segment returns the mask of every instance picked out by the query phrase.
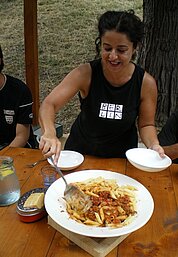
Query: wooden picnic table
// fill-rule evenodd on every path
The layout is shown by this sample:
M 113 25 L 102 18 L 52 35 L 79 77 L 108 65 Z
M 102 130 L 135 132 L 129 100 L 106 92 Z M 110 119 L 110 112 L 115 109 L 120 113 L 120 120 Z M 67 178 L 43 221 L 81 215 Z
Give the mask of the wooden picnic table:
M 135 179 L 144 185 L 150 192 L 154 200 L 154 211 L 150 220 L 142 227 L 132 233 L 117 246 L 107 254 L 107 257 L 178 257 L 178 164 L 173 164 L 164 171 L 154 173 L 144 172 L 135 168 L 125 159 L 113 158 L 107 159 L 90 156 L 85 156 L 85 160 L 75 171 L 90 169 L 97 169 L 108 170 L 125 174 Z M 47 217 L 32 223 L 25 223 L 20 220 L 16 210 L 16 203 L 5 207 L 0 207 L 0 257 L 72 257 L 89 257 L 91 255 L 80 247 L 75 244 L 61 233 L 48 224 Z M 45 161 L 32 168 L 28 168 L 26 165 L 42 158 L 41 151 L 36 149 L 14 148 L 7 147 L 0 151 L 0 155 L 4 155 L 13 157 L 16 170 L 20 183 L 21 191 L 21 195 L 33 188 L 43 187 L 40 169 L 49 162 Z

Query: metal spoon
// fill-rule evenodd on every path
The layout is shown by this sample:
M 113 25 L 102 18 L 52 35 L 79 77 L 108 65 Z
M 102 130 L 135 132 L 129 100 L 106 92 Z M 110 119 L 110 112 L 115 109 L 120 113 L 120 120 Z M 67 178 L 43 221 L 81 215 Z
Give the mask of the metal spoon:
M 59 167 L 55 164 L 53 158 L 51 157 L 49 157 L 52 163 L 56 170 L 61 176 L 65 183 L 66 187 L 64 191 L 64 198 L 69 205 L 74 209 L 78 211 L 78 210 L 80 211 L 81 210 L 85 212 L 91 207 L 92 203 L 89 196 L 85 194 L 74 185 L 72 184 L 68 184 L 62 172 Z

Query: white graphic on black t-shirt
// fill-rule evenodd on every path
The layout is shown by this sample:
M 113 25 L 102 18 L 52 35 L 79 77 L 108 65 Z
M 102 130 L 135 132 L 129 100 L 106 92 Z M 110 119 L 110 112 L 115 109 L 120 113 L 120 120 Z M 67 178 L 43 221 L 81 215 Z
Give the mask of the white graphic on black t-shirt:
M 122 117 L 123 105 L 116 104 L 102 103 L 101 103 L 99 115 L 99 117 L 103 118 L 114 119 L 122 119 Z
M 6 121 L 8 124 L 12 124 L 13 122 L 13 116 L 5 116 Z
M 3 111 L 5 115 L 15 115 L 15 111 L 13 110 L 6 110 L 4 109 Z

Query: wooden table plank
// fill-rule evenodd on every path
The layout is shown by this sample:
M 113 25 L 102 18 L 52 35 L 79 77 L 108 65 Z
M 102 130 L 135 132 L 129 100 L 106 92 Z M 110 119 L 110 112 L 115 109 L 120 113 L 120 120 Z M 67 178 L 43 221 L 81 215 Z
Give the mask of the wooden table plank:
M 175 196 L 177 205 L 178 207 L 178 164 L 174 164 L 172 165 L 171 165 L 170 169 L 171 173 L 172 183 L 174 188 Z M 178 217 L 178 212 L 177 215 Z
M 48 224 L 49 224 L 59 232 L 71 241 L 73 242 L 88 253 L 95 257 L 104 257 L 107 255 L 121 243 L 129 234 L 124 235 L 119 237 L 105 238 L 93 238 L 77 234 L 67 230 L 58 224 L 51 218 L 48 215 Z
M 177 206 L 174 195 L 174 189 L 172 185 L 172 181 L 170 175 L 170 169 L 160 172 L 154 173 L 144 172 L 139 170 L 135 173 L 135 169 L 132 165 L 128 164 L 126 174 L 134 178 L 139 181 L 149 190 L 153 197 L 155 206 L 153 214 L 149 222 L 145 226 L 134 232 L 119 246 L 119 252 L 122 256 L 123 252 L 127 256 L 137 257 L 140 256 L 149 256 L 164 257 L 168 257 L 167 249 L 172 249 L 172 253 L 175 253 L 171 257 L 178 257 L 178 230 L 175 232 L 175 226 L 177 226 L 177 217 L 176 219 Z M 138 241 L 137 238 L 141 238 L 141 241 Z M 128 243 L 130 246 L 128 249 Z
M 48 253 L 47 257 L 55 256 L 56 257 L 71 257 L 69 256 L 76 257 L 91 257 L 91 255 L 79 247 L 64 236 L 60 233 L 58 231 L 55 235 L 54 239 L 49 252 Z M 119 256 L 117 254 L 118 251 L 116 246 L 108 255 L 107 253 L 107 257 L 115 257 Z M 67 247 L 67 252 L 66 250 Z
M 27 257 L 36 256 L 34 257 L 41 256 L 46 256 L 46 253 L 48 250 L 54 237 L 55 231 L 51 226 L 47 226 L 47 222 L 46 218 L 34 223 L 24 223 L 20 221 L 16 212 L 16 208 L 15 204 L 10 206 L 8 211 L 8 215 L 1 216 L 1 225 L 0 236 L 1 240 L 0 245 L 0 256 L 5 257 L 9 257 L 22 256 Z
M 7 146 L 1 150 L 0 151 L 0 155 L 5 155 L 5 152 L 9 150 L 9 146 Z
M 154 212 L 149 222 L 144 226 L 131 234 L 117 247 L 110 252 L 106 257 L 178 257 L 178 215 L 177 211 L 178 207 L 178 165 L 175 164 L 166 170 L 161 172 L 155 173 L 144 172 L 135 168 L 124 159 L 102 159 L 85 155 L 85 160 L 82 165 L 72 172 L 89 169 L 96 169 L 109 170 L 127 175 L 139 181 L 150 191 L 154 199 L 155 207 Z M 16 211 L 16 203 L 7 207 L 0 207 L 0 257 L 49 257 L 53 256 L 58 257 L 87 257 L 91 256 L 72 242 L 47 224 L 47 217 L 35 223 L 24 223 L 20 221 Z M 40 172 L 41 168 L 49 162 L 45 161 L 34 168 L 27 168 L 26 164 L 36 161 L 42 157 L 40 150 L 17 148 L 7 148 L 0 151 L 0 155 L 6 155 L 14 157 L 14 162 L 20 182 L 21 188 L 21 194 L 33 188 L 42 186 L 42 178 Z M 65 174 L 70 173 L 65 171 Z
M 45 256 L 51 244 L 53 238 L 56 231 L 51 227 L 47 225 L 47 217 L 37 222 L 33 223 L 25 223 L 21 222 L 17 213 L 16 212 L 16 203 L 7 207 L 0 208 L 1 217 L 0 242 L 0 257 L 7 257 L 22 256 L 26 257 L 35 256 Z M 2 150 L 1 155 L 7 154 L 14 158 L 14 165 L 16 169 L 16 172 L 20 182 L 21 190 L 21 195 L 26 192 L 33 188 L 42 187 L 42 178 L 40 172 L 41 167 L 48 163 L 46 161 L 33 168 L 26 168 L 27 159 L 29 163 L 36 161 L 42 157 L 41 153 L 39 150 L 19 148 L 8 148 Z M 8 246 L 11 245 L 11 247 Z
M 76 169 L 73 171 L 91 169 L 108 170 L 125 174 L 126 170 L 126 160 L 124 159 L 112 158 L 106 159 L 108 158 L 100 158 L 92 156 L 85 156 L 85 161 Z

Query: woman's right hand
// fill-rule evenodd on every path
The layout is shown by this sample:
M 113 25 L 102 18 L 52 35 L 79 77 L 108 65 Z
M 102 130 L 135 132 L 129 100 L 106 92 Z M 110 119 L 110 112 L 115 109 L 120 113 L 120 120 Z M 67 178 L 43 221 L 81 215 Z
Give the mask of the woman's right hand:
M 45 158 L 47 158 L 53 155 L 54 155 L 54 163 L 57 164 L 59 157 L 61 149 L 61 143 L 59 139 L 55 136 L 51 137 L 50 135 L 50 137 L 44 134 L 43 134 L 40 139 L 39 145 L 39 149 L 42 150 L 42 154 L 43 154 Z

